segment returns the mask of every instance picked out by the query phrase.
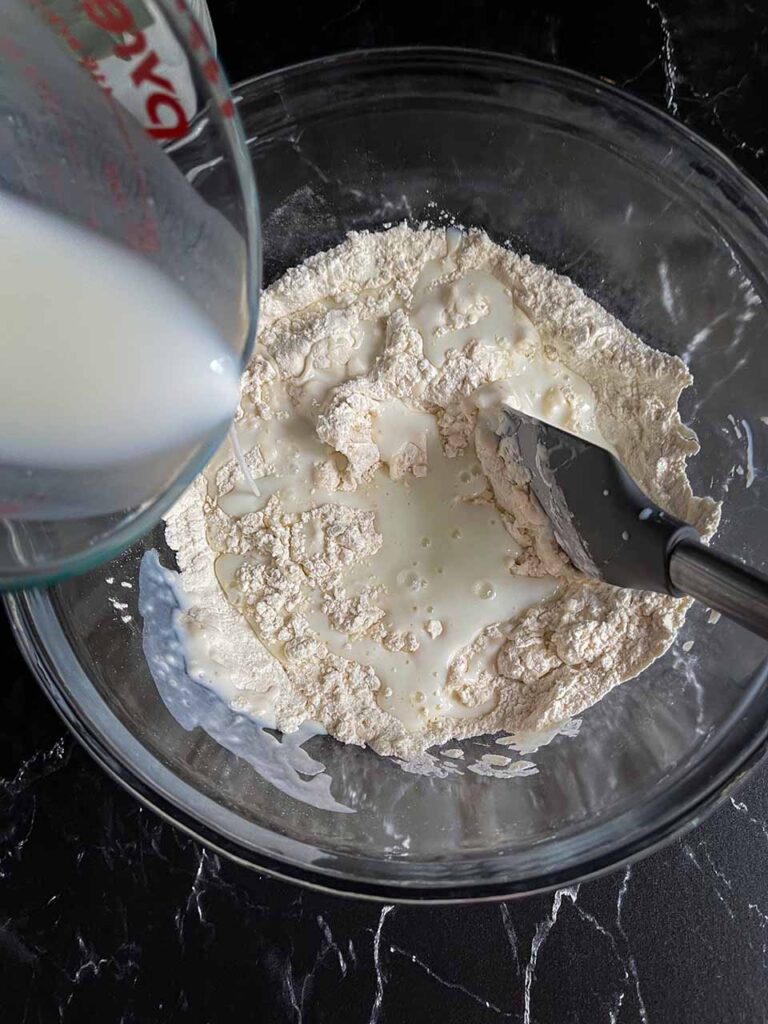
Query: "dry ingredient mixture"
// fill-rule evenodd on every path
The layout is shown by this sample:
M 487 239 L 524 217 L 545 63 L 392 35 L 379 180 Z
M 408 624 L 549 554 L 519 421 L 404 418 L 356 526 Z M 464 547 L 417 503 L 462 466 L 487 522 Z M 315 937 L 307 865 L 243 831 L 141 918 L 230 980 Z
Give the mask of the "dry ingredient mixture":
M 290 270 L 263 294 L 259 346 L 243 378 L 237 430 L 247 472 L 259 490 L 258 498 L 228 444 L 167 517 L 166 539 L 175 551 L 189 605 L 182 617 L 188 671 L 219 690 L 233 707 L 287 732 L 310 719 L 344 742 L 368 745 L 380 753 L 412 757 L 438 743 L 486 733 L 550 730 L 593 704 L 618 683 L 633 677 L 671 645 L 689 602 L 588 581 L 566 560 L 534 498 L 503 462 L 483 411 L 502 401 L 613 448 L 643 489 L 660 505 L 710 536 L 720 512 L 713 500 L 692 496 L 684 461 L 699 449 L 696 438 L 680 421 L 676 402 L 692 379 L 682 361 L 649 348 L 568 280 L 490 241 L 482 231 L 397 227 L 377 233 L 353 233 L 339 246 Z

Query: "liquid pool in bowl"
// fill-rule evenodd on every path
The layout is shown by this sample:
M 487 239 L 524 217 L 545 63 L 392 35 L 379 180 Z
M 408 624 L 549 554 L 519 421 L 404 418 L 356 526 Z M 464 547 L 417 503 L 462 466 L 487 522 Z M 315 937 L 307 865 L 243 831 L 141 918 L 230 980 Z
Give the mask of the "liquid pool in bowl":
M 347 232 L 403 221 L 473 225 L 571 278 L 648 343 L 686 359 L 697 382 L 683 397 L 683 417 L 699 435 L 703 451 L 688 464 L 694 490 L 725 501 L 719 543 L 764 570 L 768 559 L 765 464 L 768 457 L 767 397 L 768 200 L 721 154 L 664 115 L 613 89 L 569 72 L 516 59 L 472 52 L 431 49 L 356 53 L 273 72 L 236 90 L 262 203 L 266 280 L 341 240 Z M 141 560 L 152 549 L 171 570 L 174 562 L 159 528 L 106 568 L 42 592 L 11 597 L 10 611 L 22 647 L 49 696 L 86 747 L 137 796 L 206 842 L 245 863 L 318 887 L 386 899 L 459 900 L 514 895 L 586 878 L 648 851 L 700 819 L 762 754 L 768 730 L 764 643 L 723 619 L 712 625 L 704 608 L 694 607 L 674 648 L 635 680 L 622 685 L 582 717 L 579 730 L 523 757 L 536 768 L 504 780 L 462 771 L 439 777 L 407 773 L 394 761 L 322 736 L 309 737 L 292 763 L 297 781 L 323 792 L 319 801 L 274 785 L 229 740 L 193 726 L 194 713 L 167 709 L 146 663 L 138 581 Z M 193 145 L 187 158 L 201 190 L 217 190 L 217 166 L 195 169 Z M 499 753 L 490 739 L 475 739 L 473 752 Z M 280 739 L 262 730 L 264 749 L 273 752 Z M 328 797 L 342 809 L 316 805 Z

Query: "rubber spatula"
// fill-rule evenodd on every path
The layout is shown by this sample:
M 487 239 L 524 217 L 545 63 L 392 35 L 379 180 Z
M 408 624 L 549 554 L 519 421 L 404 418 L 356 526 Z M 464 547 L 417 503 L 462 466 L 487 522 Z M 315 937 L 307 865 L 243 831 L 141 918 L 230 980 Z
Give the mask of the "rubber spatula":
M 702 544 L 697 530 L 654 505 L 610 451 L 515 410 L 505 405 L 492 425 L 500 440 L 500 453 L 508 467 L 516 466 L 551 522 L 557 541 L 577 568 L 589 576 L 619 587 L 665 593 L 676 597 L 691 596 L 761 636 L 768 639 L 768 577 Z

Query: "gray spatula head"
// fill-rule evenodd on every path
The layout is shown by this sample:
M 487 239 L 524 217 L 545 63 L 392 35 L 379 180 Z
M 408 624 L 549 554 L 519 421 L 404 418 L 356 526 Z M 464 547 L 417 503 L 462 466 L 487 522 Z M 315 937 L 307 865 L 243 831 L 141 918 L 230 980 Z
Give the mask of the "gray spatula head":
M 492 414 L 489 424 L 500 438 L 499 451 L 515 480 L 525 479 L 549 519 L 557 540 L 577 568 L 592 577 L 620 587 L 661 592 L 675 596 L 690 595 L 768 640 L 768 577 L 700 543 L 697 531 L 652 503 L 610 451 L 505 406 Z
M 588 575 L 617 586 L 669 593 L 679 593 L 669 580 L 669 553 L 682 540 L 697 540 L 699 535 L 693 528 L 669 515 L 649 500 L 614 456 L 603 448 L 503 405 L 493 425 L 500 440 L 500 453 L 507 465 L 524 471 L 530 487 L 552 524 L 556 538 L 575 566 Z

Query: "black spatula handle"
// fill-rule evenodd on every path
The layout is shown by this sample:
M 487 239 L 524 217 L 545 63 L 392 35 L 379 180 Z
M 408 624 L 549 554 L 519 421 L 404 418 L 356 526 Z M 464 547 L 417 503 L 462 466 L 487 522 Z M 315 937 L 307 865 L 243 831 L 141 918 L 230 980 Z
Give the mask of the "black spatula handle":
M 745 567 L 740 563 L 700 544 L 686 540 L 679 543 L 672 550 L 669 560 L 669 579 L 679 593 L 691 596 L 744 626 L 764 638 L 768 639 L 768 577 Z

